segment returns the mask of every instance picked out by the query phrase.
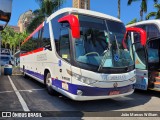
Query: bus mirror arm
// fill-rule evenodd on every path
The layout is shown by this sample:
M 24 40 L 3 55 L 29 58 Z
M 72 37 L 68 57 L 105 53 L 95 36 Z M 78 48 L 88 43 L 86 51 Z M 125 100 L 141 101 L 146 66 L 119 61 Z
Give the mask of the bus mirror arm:
M 127 29 L 126 27 L 126 32 L 124 36 L 123 43 L 122 43 L 124 48 L 127 48 L 125 42 L 126 41 L 128 32 L 136 32 L 140 33 L 141 39 L 140 38 L 141 45 L 145 46 L 146 45 L 147 35 L 145 31 L 146 30 L 140 29 L 142 28 L 132 27 L 128 27 Z
M 46 45 L 44 48 L 48 50 L 52 51 L 51 45 Z
M 80 37 L 80 26 L 79 21 L 77 17 L 71 14 L 69 15 L 67 15 L 63 17 L 58 20 L 59 23 L 63 23 L 68 22 L 70 26 L 72 34 L 72 37 L 75 38 L 79 39 Z

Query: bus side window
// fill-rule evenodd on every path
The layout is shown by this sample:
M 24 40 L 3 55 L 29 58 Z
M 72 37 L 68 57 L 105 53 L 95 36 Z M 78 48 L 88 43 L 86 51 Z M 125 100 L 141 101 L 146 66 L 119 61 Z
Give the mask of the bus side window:
M 60 48 L 58 52 L 60 56 L 64 59 L 68 61 L 70 61 L 70 48 L 69 33 L 69 29 L 67 28 L 63 28 L 65 29 L 61 29 L 61 32 L 59 44 L 59 48 Z
M 156 25 L 152 24 L 148 25 L 146 25 L 147 27 L 147 33 L 149 40 L 151 38 L 160 36 L 159 30 Z
M 42 38 L 41 47 L 45 47 L 50 50 L 52 50 L 51 45 L 50 37 L 49 28 L 49 24 L 47 24 L 49 23 L 45 24 L 43 29 L 42 30 Z
M 21 45 L 21 52 L 24 53 L 35 50 L 39 48 L 39 43 L 38 45 L 39 41 L 39 31 L 37 31 L 28 41 Z

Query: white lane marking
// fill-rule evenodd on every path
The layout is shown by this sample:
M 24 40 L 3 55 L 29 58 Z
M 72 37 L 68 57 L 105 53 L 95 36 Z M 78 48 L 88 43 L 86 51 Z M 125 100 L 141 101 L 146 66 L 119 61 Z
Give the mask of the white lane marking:
M 41 91 L 46 89 L 30 89 L 28 90 L 17 90 L 20 91 Z
M 2 93 L 6 93 L 15 92 L 13 91 L 1 91 L 0 94 Z
M 30 92 L 35 91 L 42 91 L 46 89 L 31 89 L 29 90 L 18 90 L 16 91 L 23 92 L 29 92 L 32 91 Z M 16 92 L 14 91 L 0 91 L 0 95 L 1 93 L 5 93 Z
M 17 89 L 10 77 L 9 75 L 8 78 L 13 88 L 13 89 L 17 96 L 21 104 L 24 111 L 30 111 L 26 103 Z
M 18 90 L 21 92 L 25 92 L 25 91 L 29 92 L 36 91 L 41 91 L 46 89 L 31 89 L 29 90 Z

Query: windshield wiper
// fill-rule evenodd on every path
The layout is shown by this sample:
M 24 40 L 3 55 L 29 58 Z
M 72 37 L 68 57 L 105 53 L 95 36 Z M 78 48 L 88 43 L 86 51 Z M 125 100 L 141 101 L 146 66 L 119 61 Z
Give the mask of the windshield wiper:
M 118 55 L 120 51 L 117 39 L 116 35 L 114 35 L 115 39 L 118 52 Z
M 100 71 L 104 65 L 107 58 L 108 56 L 109 58 L 109 49 L 104 51 L 104 55 L 98 68 L 98 71 Z
M 109 46 L 108 49 L 104 51 L 104 55 L 98 68 L 98 71 L 100 71 L 104 65 L 106 61 L 106 59 L 110 56 L 110 52 L 111 44 L 109 42 Z M 116 47 L 118 51 L 118 55 L 120 51 L 117 39 L 116 35 L 114 35 L 115 40 L 116 44 Z

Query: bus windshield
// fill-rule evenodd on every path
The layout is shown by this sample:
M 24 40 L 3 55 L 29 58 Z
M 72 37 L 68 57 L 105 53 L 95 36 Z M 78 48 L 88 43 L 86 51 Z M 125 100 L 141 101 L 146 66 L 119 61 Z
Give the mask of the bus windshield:
M 125 51 L 122 45 L 122 41 L 124 37 L 125 31 L 125 26 L 120 22 L 119 22 L 92 17 L 88 16 L 80 15 L 78 16 L 80 23 L 80 38 L 75 40 L 75 46 L 76 60 L 79 62 L 96 66 L 100 69 L 99 70 L 102 68 L 108 67 L 117 68 L 122 68 L 134 65 L 134 63 L 128 51 Z

